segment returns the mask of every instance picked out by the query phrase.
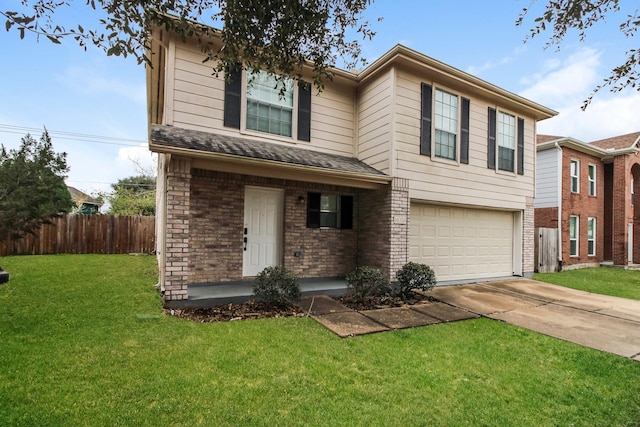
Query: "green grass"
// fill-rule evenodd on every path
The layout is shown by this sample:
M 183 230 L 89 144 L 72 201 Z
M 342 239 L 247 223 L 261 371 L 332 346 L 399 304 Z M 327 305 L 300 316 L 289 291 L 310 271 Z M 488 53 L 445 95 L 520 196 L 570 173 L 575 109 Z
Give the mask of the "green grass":
M 640 300 L 640 271 L 626 270 L 621 268 L 607 267 L 597 267 L 591 268 L 578 269 L 554 273 L 534 274 L 534 279 L 545 282 L 580 290 L 606 295 L 638 300 Z
M 640 419 L 640 363 L 582 347 L 488 319 L 479 319 L 344 339 L 340 339 L 308 317 L 202 324 L 162 315 L 160 299 L 152 287 L 156 280 L 153 257 L 90 255 L 60 256 L 3 257 L 0 264 L 12 274 L 10 283 L 0 286 L 0 420 L 2 425 L 49 426 L 75 425 L 224 426 L 427 426 L 491 425 L 510 426 L 637 426 Z

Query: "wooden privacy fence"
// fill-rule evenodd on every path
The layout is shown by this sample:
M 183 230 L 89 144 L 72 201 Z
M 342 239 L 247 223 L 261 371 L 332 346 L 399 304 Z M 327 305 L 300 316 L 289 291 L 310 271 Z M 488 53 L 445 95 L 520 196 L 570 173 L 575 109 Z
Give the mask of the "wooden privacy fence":
M 555 228 L 536 228 L 535 251 L 535 257 L 536 271 L 540 273 L 548 273 L 558 271 L 558 230 Z
M 23 238 L 18 240 L 8 239 L 4 242 L 0 242 L 0 256 L 15 255 L 66 254 L 109 254 L 148 253 L 155 250 L 155 217 L 149 216 L 82 215 L 78 214 L 69 214 L 52 220 L 52 224 L 46 224 L 37 231 L 35 235 L 27 235 Z

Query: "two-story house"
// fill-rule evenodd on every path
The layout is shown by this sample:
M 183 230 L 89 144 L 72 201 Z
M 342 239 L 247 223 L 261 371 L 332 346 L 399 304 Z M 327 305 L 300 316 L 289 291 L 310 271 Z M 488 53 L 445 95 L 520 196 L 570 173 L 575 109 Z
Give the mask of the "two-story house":
M 640 263 L 640 214 L 636 213 L 635 193 L 637 189 L 640 172 L 640 161 L 638 157 L 640 132 L 587 143 L 572 138 L 544 135 L 537 135 L 537 160 L 535 214 L 535 227 L 557 229 L 558 262 L 555 270 L 599 265 L 604 262 L 622 266 Z
M 502 277 L 527 276 L 533 273 L 534 190 L 536 122 L 556 115 L 554 111 L 399 44 L 359 73 L 333 69 L 334 77 L 319 94 L 311 87 L 312 75 L 304 74 L 301 84 L 289 80 L 281 97 L 270 74 L 241 71 L 232 76 L 213 76 L 196 43 L 183 42 L 160 28 L 153 33 L 152 68 L 148 68 L 149 148 L 159 155 L 157 224 L 160 283 L 167 306 L 189 298 L 189 287 L 195 284 L 244 281 L 268 266 L 281 264 L 300 278 L 342 277 L 361 264 L 380 268 L 391 277 L 409 260 L 433 266 L 440 284 Z

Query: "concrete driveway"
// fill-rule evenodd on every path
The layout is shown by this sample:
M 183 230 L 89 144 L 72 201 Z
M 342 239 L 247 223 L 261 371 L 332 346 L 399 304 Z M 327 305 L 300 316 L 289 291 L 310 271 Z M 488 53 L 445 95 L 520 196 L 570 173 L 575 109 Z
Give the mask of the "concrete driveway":
M 581 345 L 640 361 L 640 301 L 606 296 L 585 292 L 525 279 L 508 280 L 465 285 L 435 287 L 431 292 L 434 297 L 441 301 L 486 317 L 499 320 L 531 330 Z

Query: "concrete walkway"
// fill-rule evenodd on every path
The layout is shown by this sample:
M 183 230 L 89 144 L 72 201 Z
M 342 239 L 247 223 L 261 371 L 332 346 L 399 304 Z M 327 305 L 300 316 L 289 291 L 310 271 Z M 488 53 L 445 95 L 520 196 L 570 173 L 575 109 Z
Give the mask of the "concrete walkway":
M 640 361 L 640 301 L 600 295 L 525 279 L 511 279 L 509 280 L 462 285 L 436 287 L 429 294 L 439 301 L 422 303 L 406 307 L 390 308 L 357 312 L 346 307 L 328 296 L 309 296 L 302 299 L 302 307 L 311 313 L 312 317 L 339 336 L 344 337 L 474 318 L 481 316 L 509 323 L 527 329 L 585 346 Z
M 431 295 L 438 300 L 492 319 L 499 320 L 527 329 L 585 346 L 640 361 L 640 301 L 600 295 L 525 279 L 445 287 L 436 287 Z
M 323 295 L 309 296 L 301 298 L 301 307 L 310 313 L 314 319 L 341 337 L 346 337 L 406 328 L 422 326 L 444 322 L 448 322 L 480 317 L 476 314 L 441 302 L 427 302 L 405 307 L 398 307 L 360 311 L 355 311 L 345 306 L 333 298 Z

